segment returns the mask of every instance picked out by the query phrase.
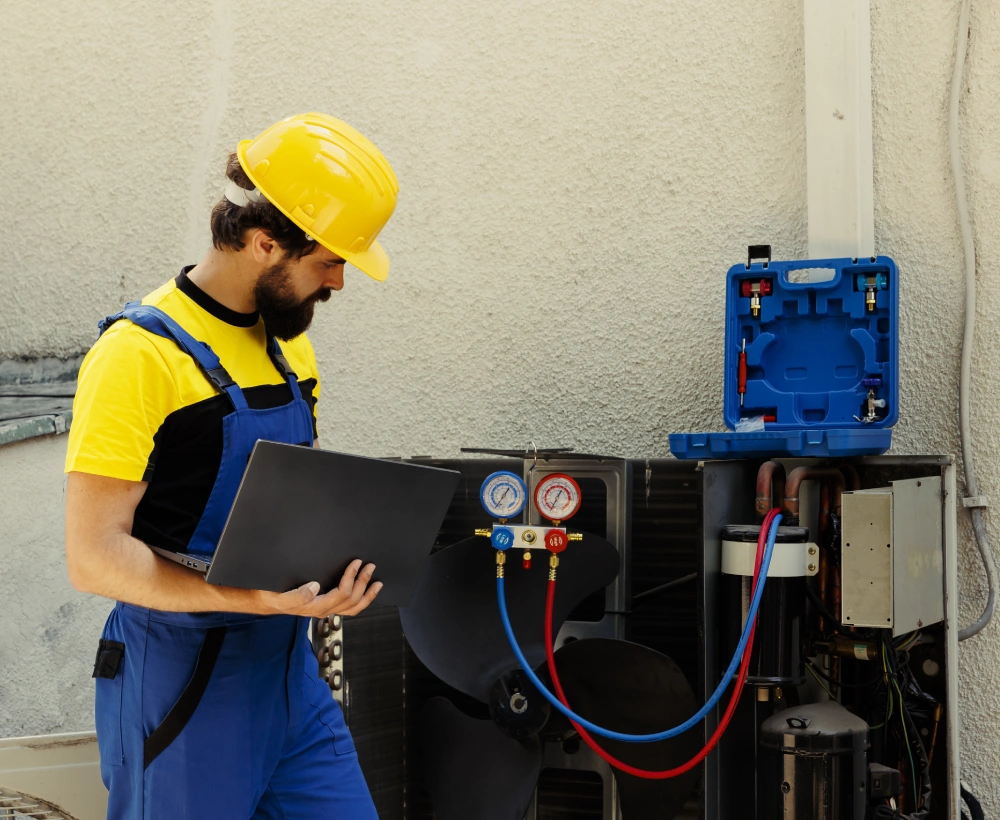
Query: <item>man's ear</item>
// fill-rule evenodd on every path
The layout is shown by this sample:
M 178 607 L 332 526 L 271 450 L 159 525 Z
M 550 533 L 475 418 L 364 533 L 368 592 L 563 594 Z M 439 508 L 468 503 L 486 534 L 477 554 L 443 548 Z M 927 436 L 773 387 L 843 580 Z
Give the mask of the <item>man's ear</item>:
M 283 254 L 282 249 L 268 232 L 260 228 L 253 228 L 248 231 L 246 246 L 257 263 L 268 267 L 278 262 Z

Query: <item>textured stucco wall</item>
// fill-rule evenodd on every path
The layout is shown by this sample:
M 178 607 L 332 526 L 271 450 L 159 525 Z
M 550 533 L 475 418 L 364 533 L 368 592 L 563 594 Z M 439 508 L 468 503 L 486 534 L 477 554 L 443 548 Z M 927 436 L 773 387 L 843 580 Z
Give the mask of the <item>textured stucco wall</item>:
M 108 601 L 74 592 L 67 578 L 61 540 L 64 525 L 62 464 L 65 457 L 66 436 L 50 436 L 0 447 L 0 496 L 3 512 L 0 516 L 0 738 L 93 728 L 93 685 L 91 674 L 100 629 L 113 604 Z
M 164 281 L 207 246 L 206 212 L 219 194 L 226 152 L 281 116 L 314 108 L 341 116 L 370 136 L 391 160 L 403 185 L 398 212 L 381 237 L 394 263 L 384 287 L 354 273 L 343 293 L 322 309 L 313 333 L 325 382 L 322 436 L 327 446 L 370 454 L 454 454 L 461 445 L 559 445 L 623 455 L 664 455 L 667 432 L 721 426 L 723 274 L 751 242 L 771 242 L 778 257 L 799 258 L 807 251 L 802 0 L 546 3 L 271 0 L 90 3 L 8 4 L 0 37 L 0 139 L 7 156 L 0 220 L 6 252 L 1 255 L 0 355 L 68 355 L 92 344 L 96 318 Z M 872 9 L 877 251 L 895 257 L 901 270 L 903 402 L 895 452 L 955 452 L 957 368 L 962 314 L 961 251 L 948 162 L 946 116 L 958 12 L 958 0 L 875 0 Z M 1000 5 L 975 0 L 962 130 L 979 251 L 980 297 L 974 412 L 981 484 L 987 493 L 1000 486 L 997 318 L 1000 202 Z M 994 813 L 1000 812 L 1000 728 L 1000 626 L 962 648 L 966 774 Z M 3 453 L 4 479 L 39 533 L 25 551 L 57 563 L 61 495 L 57 478 L 32 494 L 7 476 L 11 455 Z M 54 701 L 26 731 L 84 727 L 91 718 L 81 701 Z M 973 616 L 984 589 L 966 527 L 960 565 L 963 620 Z M 59 617 L 39 604 L 23 612 L 22 651 L 45 641 Z M 26 473 L 55 462 L 56 440 L 18 448 L 45 452 Z M 72 625 L 89 657 L 96 615 Z M 36 676 L 2 692 L 52 691 Z M 989 515 L 991 536 L 1000 544 L 1000 528 Z M 65 589 L 52 594 L 83 608 Z

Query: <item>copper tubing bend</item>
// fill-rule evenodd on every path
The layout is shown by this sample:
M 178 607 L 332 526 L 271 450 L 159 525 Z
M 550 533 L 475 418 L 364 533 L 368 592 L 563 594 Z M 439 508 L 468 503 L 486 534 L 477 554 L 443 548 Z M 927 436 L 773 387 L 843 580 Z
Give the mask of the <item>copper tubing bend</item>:
M 781 463 L 772 460 L 764 463 L 758 473 L 756 489 L 756 513 L 759 520 L 763 520 L 767 513 L 775 506 L 774 499 L 782 499 L 784 495 L 785 479 L 785 468 Z
M 846 478 L 850 486 L 851 491 L 856 491 L 861 489 L 861 483 L 859 474 L 857 470 L 853 465 L 848 464 L 839 465 L 839 468 Z
M 783 503 L 783 509 L 789 518 L 797 520 L 799 515 L 799 492 L 802 481 L 807 480 L 825 480 L 831 483 L 832 489 L 832 511 L 836 514 L 841 514 L 842 497 L 846 484 L 844 475 L 839 469 L 829 468 L 800 467 L 793 470 L 788 476 L 785 488 Z

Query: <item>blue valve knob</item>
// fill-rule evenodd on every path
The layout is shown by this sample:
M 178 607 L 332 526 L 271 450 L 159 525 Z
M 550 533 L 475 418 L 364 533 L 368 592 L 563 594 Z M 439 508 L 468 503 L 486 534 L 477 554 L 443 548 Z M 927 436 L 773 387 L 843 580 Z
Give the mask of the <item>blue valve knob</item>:
M 495 549 L 502 551 L 509 549 L 514 544 L 514 534 L 511 529 L 504 527 L 495 527 L 491 535 L 491 542 Z

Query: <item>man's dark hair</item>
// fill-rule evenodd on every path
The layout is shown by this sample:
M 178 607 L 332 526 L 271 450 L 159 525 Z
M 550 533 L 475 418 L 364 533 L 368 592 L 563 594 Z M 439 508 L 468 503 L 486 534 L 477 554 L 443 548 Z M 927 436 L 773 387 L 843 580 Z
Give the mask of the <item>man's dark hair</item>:
M 317 243 L 313 240 L 307 239 L 305 233 L 268 201 L 250 202 L 244 206 L 236 205 L 224 197 L 214 206 L 211 216 L 212 245 L 219 250 L 240 250 L 246 245 L 243 238 L 247 230 L 259 228 L 267 232 L 287 254 L 297 258 L 308 255 L 316 249 Z M 227 160 L 226 177 L 242 188 L 251 192 L 255 187 L 240 164 L 237 154 L 232 152 Z

